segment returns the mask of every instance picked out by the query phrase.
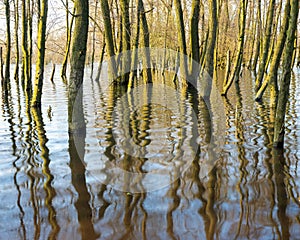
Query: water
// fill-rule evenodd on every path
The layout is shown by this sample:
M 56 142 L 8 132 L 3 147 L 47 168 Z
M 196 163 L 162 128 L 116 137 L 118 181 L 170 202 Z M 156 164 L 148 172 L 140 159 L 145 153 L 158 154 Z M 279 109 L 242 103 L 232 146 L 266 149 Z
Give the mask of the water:
M 50 65 L 46 72 L 41 116 L 28 108 L 22 88 L 12 81 L 11 90 L 6 97 L 3 93 L 0 102 L 0 239 L 210 239 L 297 239 L 300 235 L 300 171 L 298 167 L 300 127 L 299 123 L 300 105 L 300 72 L 296 70 L 291 84 L 291 96 L 287 111 L 287 126 L 284 153 L 272 151 L 271 144 L 273 114 L 268 107 L 268 101 L 258 104 L 253 101 L 253 79 L 249 73 L 245 73 L 239 89 L 232 88 L 227 99 L 213 97 L 209 106 L 192 92 L 177 91 L 171 83 L 166 87 L 136 87 L 136 93 L 114 95 L 103 78 L 99 85 L 86 77 L 83 101 L 87 136 L 69 142 L 67 118 L 67 88 L 60 79 L 58 67 L 54 86 L 49 80 L 51 69 Z M 111 169 L 122 169 L 134 174 L 123 175 Z M 158 173 L 154 182 L 149 176 L 153 172 Z M 163 81 L 158 79 L 156 85 Z

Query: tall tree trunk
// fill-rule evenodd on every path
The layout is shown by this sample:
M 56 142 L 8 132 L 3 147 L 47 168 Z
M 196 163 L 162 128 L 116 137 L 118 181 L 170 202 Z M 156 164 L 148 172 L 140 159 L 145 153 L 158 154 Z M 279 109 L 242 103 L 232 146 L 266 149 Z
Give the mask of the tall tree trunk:
M 292 69 L 291 70 L 292 59 L 291 57 L 294 51 L 294 46 L 295 34 L 297 27 L 297 22 L 299 11 L 299 0 L 291 0 L 291 12 L 289 20 L 289 26 L 287 34 L 287 38 L 285 48 L 283 62 L 283 73 L 278 97 L 278 101 L 276 109 L 275 123 L 274 128 L 274 141 L 273 146 L 277 148 L 283 148 L 284 140 L 285 128 L 284 124 L 286 107 L 288 99 L 289 93 L 290 82 Z
M 275 5 L 275 0 L 270 0 L 267 17 L 265 34 L 263 42 L 262 51 L 260 55 L 260 59 L 258 73 L 255 82 L 256 90 L 258 90 L 261 86 L 263 79 L 266 67 L 267 60 L 269 51 L 271 38 L 273 21 Z
M 33 37 L 32 39 L 33 33 L 33 20 L 32 22 L 34 10 L 33 9 L 33 3 L 31 0 L 27 0 L 27 13 L 28 29 L 27 27 L 28 33 L 28 56 L 27 54 L 28 62 L 28 70 L 27 68 L 29 78 L 30 80 L 30 84 L 32 84 L 32 64 L 33 46 Z
M 204 69 L 207 76 L 204 76 L 203 89 L 203 96 L 205 97 L 209 97 L 210 95 L 211 90 L 212 80 L 214 76 L 214 55 L 216 44 L 218 19 L 217 21 L 217 0 L 209 0 L 209 30 L 207 44 L 207 48 L 205 56 L 205 65 Z
M 96 34 L 96 24 L 95 22 L 93 26 L 92 39 L 92 48 L 91 65 L 91 73 L 90 77 L 92 80 L 93 74 L 94 65 L 95 55 L 95 46 L 96 38 L 95 40 Z M 96 21 L 97 14 L 98 8 L 98 0 L 96 0 L 96 2 L 94 12 L 94 21 Z
M 15 63 L 14 78 L 15 79 L 18 81 L 19 77 L 19 61 L 20 56 L 19 47 L 19 30 L 18 32 L 19 26 L 19 0 L 13 0 L 14 8 L 14 13 L 15 23 L 14 28 L 15 46 L 15 56 L 16 58 Z
M 224 84 L 223 89 L 222 96 L 226 96 L 228 91 L 230 87 L 234 81 L 238 81 L 241 70 L 241 66 L 243 58 L 244 42 L 245 37 L 245 33 L 246 17 L 248 0 L 240 0 L 239 19 L 239 41 L 238 50 L 233 70 L 233 72 L 229 80 L 227 79 L 224 80 Z
M 191 76 L 193 81 L 196 80 L 199 74 L 200 53 L 199 38 L 198 27 L 199 29 L 199 22 L 200 4 L 200 0 L 193 0 L 192 2 L 191 17 L 190 22 L 191 27 L 190 34 L 191 55 L 192 59 L 191 64 Z
M 5 0 L 4 2 L 5 6 L 6 24 L 6 55 L 5 68 L 5 72 L 4 76 L 6 84 L 9 82 L 10 74 L 10 64 L 11 46 L 11 42 L 10 25 L 10 7 L 9 0 Z
M 256 101 L 260 101 L 269 83 L 273 84 L 275 89 L 273 90 L 277 91 L 278 90 L 277 83 L 278 70 L 279 68 L 280 62 L 287 36 L 287 32 L 289 25 L 290 8 L 291 8 L 290 4 L 290 0 L 287 0 L 285 7 L 284 14 L 284 18 L 283 20 L 281 32 L 277 42 L 271 64 L 269 73 L 266 78 L 262 84 L 262 85 L 258 91 L 255 98 Z M 274 96 L 273 102 L 277 103 L 277 98 L 278 97 Z
M 27 1 L 23 0 L 25 1 L 22 1 L 22 83 L 23 87 L 25 84 L 25 89 L 29 98 L 30 98 L 32 89 L 30 76 L 29 73 L 29 65 L 30 63 L 28 61 L 28 29 L 27 10 Z
M 66 74 L 68 61 L 69 57 L 70 47 L 72 35 L 72 30 L 74 19 L 75 9 L 74 7 L 73 11 L 70 24 L 69 23 L 69 15 L 68 0 L 66 0 L 66 24 L 67 30 L 66 28 L 67 37 L 65 53 L 64 58 L 62 64 L 61 73 L 61 77 L 65 83 L 67 79 Z
M 68 104 L 68 111 L 69 133 L 72 133 L 80 131 L 85 128 L 84 118 L 82 118 L 82 86 L 84 74 L 84 68 L 85 64 L 87 43 L 88 29 L 88 24 L 89 8 L 88 1 L 84 0 L 74 0 L 75 14 L 75 23 L 73 35 L 72 40 L 70 58 L 70 74 L 69 81 Z M 76 97 L 78 100 L 75 104 Z
M 35 107 L 40 108 L 41 106 L 41 100 L 43 84 L 44 72 L 45 49 L 46 39 L 46 28 L 48 9 L 48 0 L 38 0 L 40 1 L 40 5 L 41 7 L 39 12 L 38 13 L 38 19 L 37 48 L 38 52 L 37 53 L 36 70 L 35 75 L 35 80 L 33 93 L 32 100 L 32 107 Z
M 121 84 L 126 85 L 128 84 L 130 72 L 130 64 L 131 60 L 130 56 L 131 40 L 131 31 L 129 13 L 129 0 L 120 0 L 121 11 L 122 17 L 122 65 Z
M 180 74 L 183 81 L 182 82 L 183 85 L 187 85 L 186 80 L 188 77 L 187 58 L 187 51 L 186 44 L 185 29 L 184 24 L 182 7 L 181 2 L 180 0 L 174 0 L 174 3 L 176 15 L 176 23 L 178 31 L 178 40 L 180 52 Z
M 141 25 L 141 29 L 143 34 L 143 42 L 142 47 L 144 48 L 143 55 L 143 78 L 145 83 L 149 83 L 152 82 L 151 64 L 150 59 L 150 48 L 149 50 L 150 45 L 149 34 L 149 30 L 144 7 L 143 0 L 139 0 L 141 9 L 140 10 Z
M 113 38 L 111 23 L 110 16 L 110 11 L 109 7 L 108 2 L 107 0 L 101 0 L 101 9 L 104 23 L 105 35 L 105 39 L 107 50 L 108 55 L 109 57 L 108 62 L 109 78 L 114 81 L 117 75 L 117 71 L 115 59 L 114 43 Z
M 256 72 L 258 60 L 259 59 L 259 55 L 261 46 L 261 37 L 262 27 L 261 12 L 261 0 L 258 0 L 257 13 L 257 18 L 256 22 L 257 24 L 256 41 L 255 52 L 251 69 Z

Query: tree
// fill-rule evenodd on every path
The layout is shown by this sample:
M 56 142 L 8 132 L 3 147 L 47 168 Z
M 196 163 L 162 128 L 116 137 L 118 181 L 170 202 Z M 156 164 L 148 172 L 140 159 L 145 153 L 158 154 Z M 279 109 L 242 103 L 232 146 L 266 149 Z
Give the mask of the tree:
M 18 80 L 19 72 L 19 54 L 20 56 L 19 49 L 19 30 L 18 32 L 19 26 L 19 0 L 13 0 L 14 8 L 14 17 L 15 23 L 14 27 L 15 43 L 15 49 L 16 53 L 15 59 L 16 57 L 15 64 L 16 62 L 15 66 L 14 77 L 17 81 Z
M 10 25 L 10 7 L 9 0 L 5 0 L 4 2 L 5 6 L 6 26 L 6 54 L 5 69 L 5 73 L 4 75 L 6 85 L 8 81 L 9 83 L 10 71 L 10 64 L 11 46 L 11 42 Z
M 38 3 L 39 7 L 38 12 L 38 32 L 37 45 L 38 51 L 36 65 L 36 67 L 35 80 L 31 106 L 34 107 L 40 108 L 41 106 L 41 100 L 43 83 L 44 73 L 45 48 L 46 38 L 46 28 L 48 9 L 48 0 L 39 0 Z
M 192 2 L 191 13 L 190 26 L 191 24 L 190 35 L 191 55 L 192 59 L 191 70 L 191 75 L 193 80 L 196 79 L 199 73 L 200 54 L 199 37 L 198 31 L 199 25 L 200 2 L 200 1 L 201 0 L 193 0 Z
M 258 91 L 255 98 L 256 101 L 260 101 L 269 83 L 273 83 L 271 84 L 275 86 L 273 91 L 278 91 L 277 83 L 278 71 L 280 64 L 280 62 L 287 36 L 287 32 L 289 25 L 290 7 L 290 0 L 287 0 L 285 7 L 284 14 L 284 18 L 283 20 L 281 32 L 276 45 L 269 72 L 267 76 L 262 85 Z M 277 97 L 275 96 L 274 95 L 275 99 L 273 99 L 273 104 L 277 102 Z
M 238 40 L 239 42 L 237 54 L 234 66 L 233 72 L 230 78 L 231 79 L 225 79 L 223 89 L 222 96 L 226 96 L 227 93 L 230 87 L 234 81 L 238 81 L 241 69 L 241 66 L 243 58 L 244 42 L 245 36 L 245 32 L 246 16 L 248 0 L 240 0 L 239 15 L 239 36 Z
M 82 116 L 82 86 L 84 74 L 84 69 L 86 56 L 86 52 L 88 31 L 88 24 L 89 8 L 88 1 L 84 0 L 74 0 L 75 16 L 75 23 L 72 41 L 71 47 L 70 68 L 69 84 L 68 99 L 68 111 L 69 133 L 71 134 L 79 132 L 83 129 L 85 129 L 85 123 L 82 119 L 81 114 Z M 75 101 L 77 97 L 78 101 Z
M 113 80 L 115 79 L 117 75 L 117 71 L 115 59 L 115 54 L 113 37 L 112 30 L 111 22 L 109 5 L 107 0 L 101 0 L 101 9 L 104 23 L 105 37 L 106 46 L 109 59 L 108 58 L 109 77 Z
M 261 86 L 264 75 L 266 67 L 267 60 L 270 46 L 272 31 L 273 20 L 275 4 L 275 0 L 270 0 L 267 17 L 265 35 L 263 41 L 262 51 L 260 55 L 260 58 L 259 67 L 255 83 L 256 89 L 257 91 Z
M 299 0 L 291 0 L 291 11 L 289 21 L 289 27 L 288 29 L 283 60 L 283 72 L 280 87 L 278 98 L 278 103 L 277 103 L 275 119 L 274 132 L 274 139 L 273 146 L 276 148 L 283 148 L 284 140 L 285 129 L 284 124 L 286 107 L 288 99 L 289 93 L 290 82 L 292 69 L 292 60 L 291 56 L 293 55 L 294 49 L 294 45 L 295 35 L 297 27 L 297 22 L 299 11 Z

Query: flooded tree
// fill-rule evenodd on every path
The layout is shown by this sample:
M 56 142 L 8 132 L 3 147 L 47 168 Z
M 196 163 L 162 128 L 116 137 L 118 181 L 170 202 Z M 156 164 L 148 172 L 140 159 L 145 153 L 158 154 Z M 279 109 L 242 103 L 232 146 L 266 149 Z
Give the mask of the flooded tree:
M 41 101 L 43 85 L 44 75 L 45 50 L 46 40 L 46 26 L 47 22 L 48 6 L 48 0 L 39 0 L 38 3 L 38 33 L 37 45 L 38 51 L 36 65 L 36 69 L 34 87 L 31 106 L 34 107 L 40 108 L 41 106 Z

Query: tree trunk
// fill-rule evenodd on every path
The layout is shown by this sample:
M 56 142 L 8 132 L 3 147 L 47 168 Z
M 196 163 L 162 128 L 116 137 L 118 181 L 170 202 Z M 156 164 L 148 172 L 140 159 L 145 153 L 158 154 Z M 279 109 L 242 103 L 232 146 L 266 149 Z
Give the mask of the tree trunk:
M 15 58 L 16 56 L 15 64 L 14 79 L 18 81 L 19 77 L 19 61 L 20 56 L 19 49 L 19 30 L 18 32 L 19 26 L 19 0 L 15 0 L 13 1 L 14 7 L 14 13 L 15 23 L 14 27 L 15 43 L 15 55 L 16 53 Z
M 181 5 L 181 1 L 179 0 L 174 0 L 174 3 L 176 15 L 176 23 L 178 31 L 178 40 L 180 52 L 180 72 L 183 86 L 184 85 L 186 85 L 186 80 L 188 76 L 187 61 L 187 56 L 186 41 L 184 24 L 182 7 Z
M 40 10 L 38 13 L 38 20 L 37 47 L 38 51 L 37 54 L 36 69 L 35 78 L 34 89 L 32 99 L 32 107 L 42 108 L 41 107 L 41 100 L 43 83 L 44 73 L 45 48 L 46 40 L 46 28 L 48 9 L 48 0 L 40 0 L 41 6 Z
M 256 23 L 257 21 L 257 26 L 256 41 L 255 52 L 251 69 L 256 72 L 258 60 L 259 59 L 259 55 L 261 46 L 261 34 L 262 30 L 261 9 L 261 0 L 258 0 L 257 18 Z
M 272 83 L 274 86 L 276 92 L 278 88 L 277 85 L 278 68 L 279 69 L 280 62 L 287 36 L 287 32 L 289 25 L 290 8 L 291 8 L 290 4 L 290 0 L 287 0 L 285 7 L 284 13 L 284 17 L 282 25 L 282 29 L 275 48 L 274 55 L 271 62 L 269 74 L 267 76 L 262 85 L 258 91 L 255 98 L 256 101 L 260 101 L 269 83 Z M 277 99 L 274 99 L 273 102 L 277 103 Z M 277 98 L 276 96 L 273 97 Z
M 295 34 L 297 27 L 297 22 L 299 10 L 299 0 L 291 0 L 291 12 L 289 20 L 289 26 L 287 36 L 283 61 L 283 73 L 278 97 L 278 101 L 276 109 L 275 123 L 274 130 L 274 141 L 273 146 L 276 148 L 283 148 L 284 140 L 285 128 L 284 124 L 286 107 L 288 99 L 291 75 L 292 68 L 291 70 L 292 59 L 291 57 L 294 51 L 294 46 Z
M 140 10 L 141 25 L 141 29 L 143 34 L 143 42 L 142 47 L 144 48 L 143 55 L 143 78 L 145 83 L 151 83 L 152 81 L 151 65 L 150 58 L 150 48 L 149 50 L 150 45 L 149 34 L 149 30 L 147 21 L 144 7 L 143 0 L 139 0 L 141 9 Z
M 191 27 L 190 34 L 190 38 L 191 44 L 190 42 L 191 48 L 191 76 L 193 81 L 196 81 L 199 74 L 200 53 L 199 38 L 198 30 L 199 26 L 199 22 L 200 4 L 200 0 L 193 0 L 192 3 L 191 16 L 190 23 Z
M 11 46 L 11 42 L 10 25 L 10 7 L 9 0 L 5 0 L 4 2 L 5 6 L 6 26 L 6 53 L 5 68 L 5 72 L 4 76 L 5 80 L 5 84 L 7 84 L 9 82 L 10 74 L 10 64 Z
M 217 0 L 209 0 L 209 30 L 207 44 L 207 48 L 205 56 L 205 65 L 204 69 L 205 71 L 205 75 L 206 75 L 203 80 L 203 96 L 205 97 L 209 97 L 210 95 L 211 90 L 212 80 L 214 76 L 214 54 L 216 45 L 217 31 Z
M 25 87 L 26 91 L 29 92 L 31 91 L 31 85 L 28 72 L 28 64 L 29 66 L 28 59 L 28 55 L 27 28 L 27 18 L 26 5 L 26 1 L 22 1 L 22 41 L 22 84 L 26 86 Z
M 105 42 L 105 38 L 103 41 L 103 44 L 100 57 L 99 64 L 97 71 L 97 75 L 95 79 L 95 81 L 99 81 L 101 73 L 103 60 L 104 58 L 106 44 Z
M 268 56 L 270 45 L 272 30 L 273 19 L 274 13 L 275 4 L 275 0 L 270 0 L 268 11 L 268 14 L 266 24 L 265 36 L 264 37 L 262 51 L 260 55 L 260 60 L 258 72 L 255 82 L 256 90 L 258 90 L 261 86 L 263 79 L 266 67 L 266 64 Z
M 95 22 L 93 26 L 92 39 L 92 48 L 91 65 L 91 73 L 90 77 L 92 80 L 93 76 L 94 63 L 95 57 L 95 46 L 96 38 L 95 40 L 96 34 L 96 24 Z M 94 16 L 94 21 L 96 21 L 97 14 L 98 8 L 98 0 L 96 0 Z
M 239 43 L 238 50 L 235 63 L 233 70 L 233 72 L 230 78 L 230 80 L 225 79 L 224 82 L 223 91 L 221 95 L 226 96 L 228 91 L 230 87 L 234 81 L 238 81 L 241 69 L 241 66 L 243 58 L 244 43 L 245 35 L 246 16 L 248 0 L 240 0 L 239 20 Z
M 131 31 L 129 15 L 129 0 L 120 0 L 121 11 L 122 17 L 122 63 L 121 84 L 126 85 L 128 84 L 130 72 L 130 64 L 131 60 L 130 56 L 131 42 Z
M 108 64 L 109 76 L 110 80 L 115 80 L 115 79 L 117 75 L 117 71 L 115 59 L 114 43 L 113 39 L 111 23 L 110 16 L 110 11 L 109 7 L 108 2 L 107 0 L 101 0 L 101 9 L 104 23 L 105 35 L 105 40 L 107 49 L 108 57 L 109 55 Z
M 86 55 L 86 50 L 88 31 L 88 24 L 89 8 L 88 1 L 84 0 L 74 0 L 75 16 L 75 23 L 73 35 L 72 39 L 70 65 L 69 89 L 68 96 L 68 113 L 69 133 L 72 133 L 80 131 L 85 128 L 84 118 L 82 118 L 82 86 L 84 74 L 84 70 Z M 77 100 L 75 104 L 76 97 L 78 101 Z
M 67 65 L 69 56 L 71 40 L 72 36 L 72 30 L 74 19 L 75 11 L 75 7 L 73 10 L 71 21 L 69 26 L 69 15 L 68 0 L 66 0 L 66 22 L 67 30 L 66 28 L 67 35 L 66 48 L 64 58 L 62 64 L 61 73 L 61 77 L 65 83 L 66 82 L 67 82 L 66 72 L 67 70 Z

